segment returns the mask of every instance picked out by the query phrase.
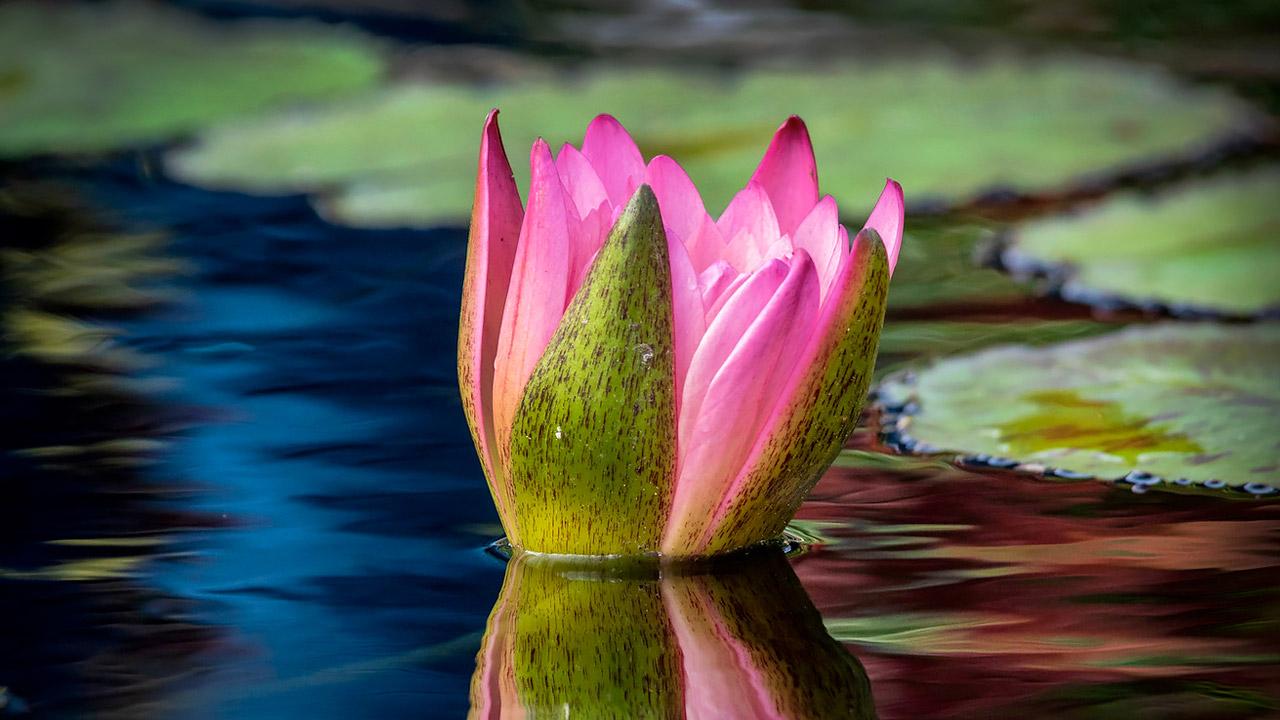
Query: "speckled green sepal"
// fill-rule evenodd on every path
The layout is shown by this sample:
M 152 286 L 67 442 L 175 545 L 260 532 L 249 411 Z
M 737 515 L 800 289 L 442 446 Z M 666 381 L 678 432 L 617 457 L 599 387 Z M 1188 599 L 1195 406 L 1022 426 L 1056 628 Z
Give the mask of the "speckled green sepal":
M 523 548 L 540 552 L 570 554 L 636 554 L 657 550 L 670 504 L 675 462 L 675 431 L 672 295 L 667 243 L 656 199 L 649 186 L 641 186 L 623 211 L 530 378 L 516 414 L 506 462 L 515 491 L 515 505 Z

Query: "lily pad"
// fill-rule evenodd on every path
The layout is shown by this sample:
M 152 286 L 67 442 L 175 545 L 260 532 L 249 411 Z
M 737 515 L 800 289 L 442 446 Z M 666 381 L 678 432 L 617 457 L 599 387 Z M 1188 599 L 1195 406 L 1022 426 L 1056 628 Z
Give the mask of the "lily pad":
M 330 97 L 371 85 L 382 75 L 382 62 L 372 42 L 357 33 L 306 23 L 221 24 L 151 3 L 126 2 L 79 4 L 24 2 L 0 6 L 0 157 L 57 152 L 90 152 L 162 140 L 214 121 L 292 101 Z
M 553 143 L 578 140 L 592 114 L 607 110 L 622 119 L 647 154 L 666 153 L 678 158 L 698 184 L 709 207 L 717 213 L 750 175 L 773 131 L 789 112 L 804 116 L 814 139 L 824 186 L 853 214 L 868 209 L 887 175 L 902 181 L 911 203 L 964 203 L 991 193 L 1044 194 L 1104 181 L 1149 165 L 1193 160 L 1227 140 L 1256 134 L 1262 126 L 1255 112 L 1224 91 L 1187 85 L 1151 68 L 1083 58 L 1047 61 L 1002 57 L 964 66 L 940 54 L 923 59 L 840 65 L 826 70 L 758 70 L 722 75 L 680 69 L 601 70 L 494 86 L 404 85 L 370 97 L 305 113 L 227 124 L 204 134 L 196 145 L 171 156 L 169 166 L 176 175 L 195 184 L 265 193 L 325 191 L 321 205 L 335 219 L 356 224 L 395 225 L 463 222 L 469 213 L 474 157 L 480 122 L 490 107 L 502 107 L 506 145 L 516 157 L 540 134 Z M 513 162 L 523 187 L 525 162 Z
M 904 230 L 905 235 L 888 300 L 889 312 L 917 314 L 938 309 L 954 314 L 959 309 L 1006 310 L 1023 306 L 1030 293 L 1024 285 L 978 259 L 988 248 L 995 245 L 996 231 L 987 224 L 953 217 L 927 218 L 909 220 Z
M 886 323 L 881 335 L 876 367 L 877 377 L 883 377 L 911 362 L 934 359 L 963 352 L 969 352 L 1000 344 L 1019 343 L 1041 345 L 1093 336 L 1113 330 L 1113 326 L 1089 320 L 1048 320 L 1006 318 L 999 322 L 985 322 L 961 320 L 923 321 L 897 321 Z
M 1274 494 L 1280 471 L 1280 378 L 1274 363 L 1280 355 L 1280 323 L 1228 326 L 1203 323 L 1163 323 L 1045 347 L 1004 346 L 941 361 L 917 373 L 900 373 L 886 380 L 878 394 L 888 441 L 914 453 L 959 456 L 960 462 L 1033 471 L 1056 477 L 1089 477 L 1127 481 L 1140 491 L 1150 487 L 1236 488 L 1258 495 Z
M 1246 316 L 1280 311 L 1280 207 L 1280 168 L 1270 167 L 1245 174 L 1192 183 L 1156 197 L 1133 193 L 1114 195 L 1082 215 L 1035 220 L 1016 230 L 1001 260 L 1016 274 L 1046 276 L 1060 280 L 1059 290 L 1065 297 L 1095 304 L 1161 308 L 1176 313 Z

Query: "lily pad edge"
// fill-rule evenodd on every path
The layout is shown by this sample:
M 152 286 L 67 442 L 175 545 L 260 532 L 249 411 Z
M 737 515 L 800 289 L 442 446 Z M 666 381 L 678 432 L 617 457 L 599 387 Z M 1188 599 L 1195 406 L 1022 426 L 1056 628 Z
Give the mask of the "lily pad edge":
M 1016 474 L 1058 481 L 1099 481 L 1129 488 L 1134 494 L 1143 494 L 1156 485 L 1165 491 L 1239 499 L 1256 499 L 1278 495 L 1280 488 L 1266 483 L 1249 483 L 1239 486 L 1232 486 L 1221 480 L 1193 481 L 1186 478 L 1167 478 L 1135 469 L 1120 477 L 1104 477 L 1039 463 L 1022 462 L 1012 458 L 940 448 L 920 440 L 909 434 L 913 417 L 921 411 L 922 403 L 914 388 L 917 375 L 916 369 L 908 368 L 893 372 L 881 380 L 873 390 L 868 402 L 868 414 L 875 422 L 879 442 L 896 454 L 942 460 L 963 469 L 1008 471 Z M 888 397 L 887 389 L 894 386 L 912 388 L 905 396 Z

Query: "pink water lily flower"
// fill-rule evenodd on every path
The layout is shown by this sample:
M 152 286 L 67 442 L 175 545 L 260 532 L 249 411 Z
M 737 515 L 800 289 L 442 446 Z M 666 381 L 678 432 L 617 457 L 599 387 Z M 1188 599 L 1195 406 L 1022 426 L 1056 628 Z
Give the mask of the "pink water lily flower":
M 527 551 L 597 555 L 651 553 L 684 557 L 724 552 L 776 537 L 855 427 L 873 367 L 888 286 L 903 234 L 902 189 L 890 179 L 862 230 L 851 241 L 832 197 L 819 195 L 814 152 L 804 123 L 794 116 L 781 125 L 753 176 L 717 218 L 710 217 L 692 180 L 672 158 L 658 155 L 647 163 L 620 122 L 605 114 L 591 121 L 580 149 L 566 143 L 556 154 L 541 138 L 533 144 L 527 205 L 523 208 L 492 112 L 483 127 L 459 335 L 459 379 L 467 418 L 504 527 L 512 544 Z

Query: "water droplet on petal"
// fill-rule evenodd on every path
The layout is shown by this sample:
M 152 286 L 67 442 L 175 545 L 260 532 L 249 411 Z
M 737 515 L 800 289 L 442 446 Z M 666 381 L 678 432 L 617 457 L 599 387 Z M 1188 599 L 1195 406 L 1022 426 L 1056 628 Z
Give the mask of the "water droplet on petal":
M 652 363 L 655 353 L 651 345 L 643 343 L 635 346 L 635 349 L 639 356 L 642 364 L 647 367 Z

